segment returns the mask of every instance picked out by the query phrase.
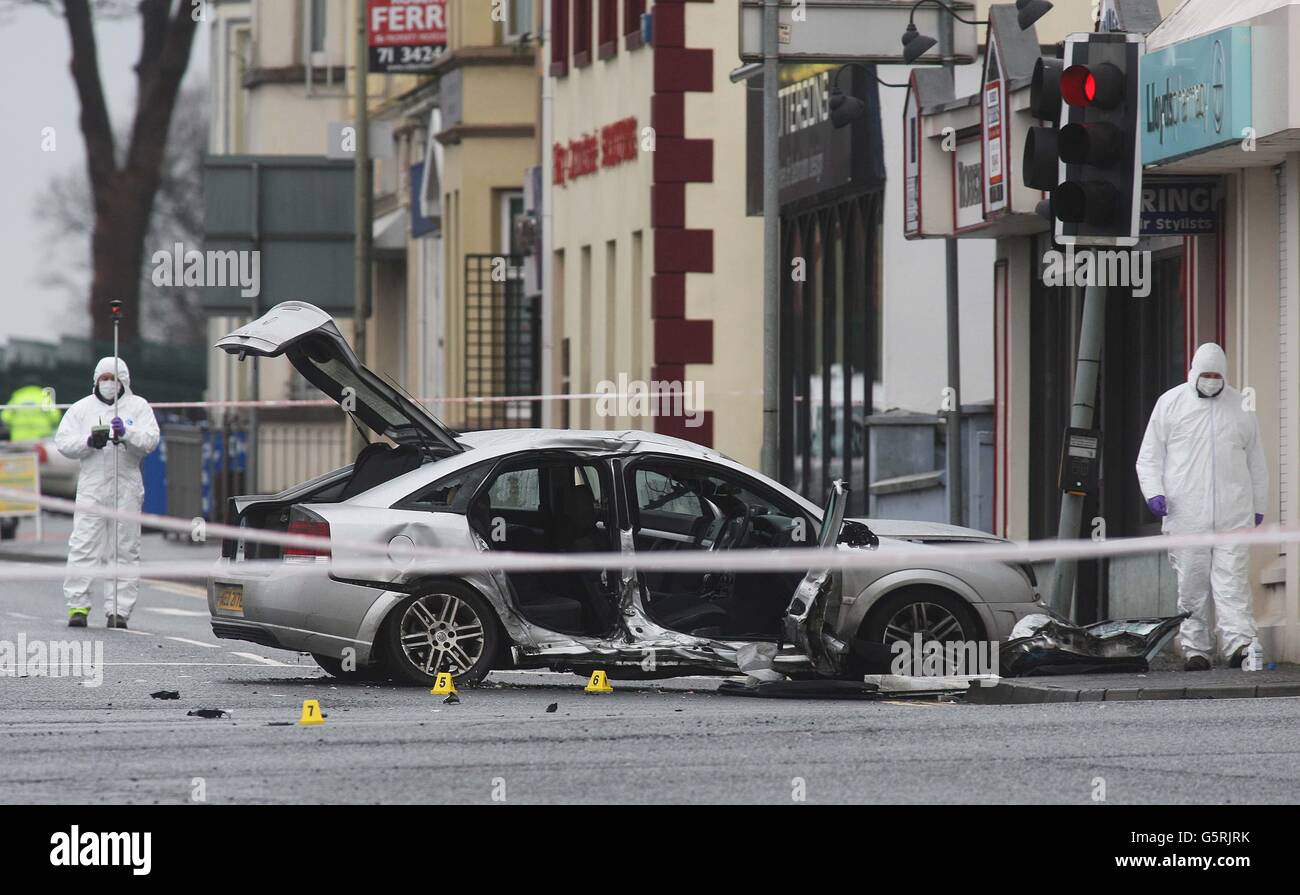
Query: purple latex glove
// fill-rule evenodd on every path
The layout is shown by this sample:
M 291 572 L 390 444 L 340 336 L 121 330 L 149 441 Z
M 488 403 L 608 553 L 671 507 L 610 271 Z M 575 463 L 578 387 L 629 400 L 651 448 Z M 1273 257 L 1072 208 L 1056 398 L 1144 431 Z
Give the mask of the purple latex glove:
M 1254 519 L 1255 517 L 1255 526 L 1257 527 L 1261 525 L 1264 518 L 1263 514 L 1256 513 Z
M 115 439 L 121 439 L 125 433 L 125 425 L 120 417 L 115 416 L 111 421 L 112 434 Z
M 1147 501 L 1147 505 L 1154 516 L 1163 517 L 1168 514 L 1166 499 L 1164 495 L 1157 495 Z

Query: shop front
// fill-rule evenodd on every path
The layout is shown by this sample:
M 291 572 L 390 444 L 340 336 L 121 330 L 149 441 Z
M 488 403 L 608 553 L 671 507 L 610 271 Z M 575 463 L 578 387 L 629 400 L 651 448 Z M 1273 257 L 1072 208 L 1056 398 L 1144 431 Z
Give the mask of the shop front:
M 970 97 L 944 96 L 923 78 L 913 78 L 915 119 L 907 130 L 917 140 L 916 187 L 909 190 L 909 237 L 996 238 L 998 260 L 994 268 L 995 488 L 994 529 L 1016 540 L 1056 537 L 1061 499 L 1058 476 L 1061 441 L 1069 419 L 1084 288 L 1090 276 L 1109 288 L 1095 423 L 1102 433 L 1100 482 L 1084 509 L 1082 537 L 1111 538 L 1156 534 L 1160 525 L 1146 508 L 1133 471 L 1139 445 L 1158 395 L 1183 381 L 1196 346 L 1213 340 L 1223 346 L 1229 359 L 1229 379 L 1256 408 L 1270 466 L 1271 494 L 1266 523 L 1294 524 L 1300 500 L 1300 478 L 1293 470 L 1300 433 L 1300 307 L 1295 286 L 1300 280 L 1300 115 L 1292 85 L 1300 83 L 1300 1 L 1230 4 L 1190 0 L 1147 34 L 1141 86 L 1144 172 L 1139 245 L 1094 265 L 1053 242 L 1034 205 L 1045 196 L 1020 181 L 1025 128 L 1035 123 L 1029 110 L 1029 77 L 1037 51 L 991 17 L 989 58 L 982 91 Z M 1175 614 L 1176 584 L 1165 554 L 1083 563 L 1075 587 L 1075 615 L 1079 620 Z M 1295 661 L 1300 654 L 1300 551 L 1283 546 L 1252 549 L 1251 576 L 1255 616 L 1267 655 Z M 965 141 L 976 132 L 983 147 L 983 172 L 971 173 L 975 154 Z M 976 175 L 985 194 L 979 215 L 969 207 Z
M 880 246 L 885 175 L 882 152 L 879 98 L 873 69 L 849 68 L 839 73 L 838 87 L 865 102 L 865 113 L 846 127 L 835 129 L 829 117 L 829 98 L 837 68 L 829 66 L 783 66 L 781 78 L 780 179 L 782 274 L 780 337 L 780 479 L 812 500 L 822 501 L 832 480 L 842 479 L 850 483 L 850 513 L 866 514 L 870 465 L 868 427 L 874 384 L 880 380 Z M 761 213 L 762 186 L 761 175 L 761 91 L 750 87 L 748 212 Z

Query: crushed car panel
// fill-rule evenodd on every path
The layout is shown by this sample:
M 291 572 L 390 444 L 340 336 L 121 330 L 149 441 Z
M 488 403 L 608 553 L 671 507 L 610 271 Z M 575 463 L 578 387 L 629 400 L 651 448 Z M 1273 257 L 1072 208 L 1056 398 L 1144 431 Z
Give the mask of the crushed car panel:
M 1174 617 L 1109 620 L 1080 627 L 1061 619 L 1043 615 L 1023 618 L 1013 633 L 1031 632 L 1003 643 L 999 657 L 1002 677 L 1117 672 L 1146 672 L 1152 659 L 1169 643 L 1188 614 L 1184 613 Z

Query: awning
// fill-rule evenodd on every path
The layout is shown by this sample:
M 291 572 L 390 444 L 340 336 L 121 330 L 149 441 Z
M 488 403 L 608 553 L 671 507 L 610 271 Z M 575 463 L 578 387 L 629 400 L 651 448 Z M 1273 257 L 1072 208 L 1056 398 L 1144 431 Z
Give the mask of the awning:
M 1149 34 L 1147 40 L 1148 52 L 1245 22 L 1274 10 L 1300 4 L 1299 0 L 1191 0 L 1187 0 L 1182 5 L 1162 21 L 1160 25 Z

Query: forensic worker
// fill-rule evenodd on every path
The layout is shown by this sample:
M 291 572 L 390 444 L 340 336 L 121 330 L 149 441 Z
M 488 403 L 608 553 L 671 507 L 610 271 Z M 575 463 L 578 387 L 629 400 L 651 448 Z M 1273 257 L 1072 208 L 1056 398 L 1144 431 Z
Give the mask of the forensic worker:
M 112 507 L 116 489 L 117 509 L 139 513 L 145 496 L 140 463 L 159 444 L 160 432 L 150 404 L 130 391 L 130 376 L 125 361 L 106 356 L 96 365 L 91 394 L 75 403 L 64 416 L 55 438 L 56 447 L 64 456 L 81 461 L 76 500 Z M 85 627 L 92 605 L 90 591 L 94 580 L 89 573 L 95 566 L 113 562 L 114 519 L 79 508 L 74 516 L 64 588 L 71 627 Z M 118 577 L 116 615 L 111 580 L 105 586 L 105 610 L 108 628 L 125 628 L 138 592 L 139 573 Z M 116 519 L 118 563 L 137 565 L 140 559 L 141 531 L 140 522 Z
M 1208 342 L 1196 350 L 1186 382 L 1165 392 L 1156 402 L 1135 464 L 1140 487 L 1151 513 L 1163 518 L 1162 531 L 1168 534 L 1226 532 L 1260 525 L 1267 509 L 1269 477 L 1256 414 L 1243 406 L 1242 393 L 1226 383 L 1227 361 L 1222 347 Z M 1206 617 L 1211 594 L 1224 656 L 1231 667 L 1239 668 L 1256 633 L 1250 605 L 1249 552 L 1246 545 L 1169 550 L 1178 583 L 1178 609 L 1191 615 L 1181 623 L 1180 640 L 1187 671 L 1209 670 L 1214 642 Z

